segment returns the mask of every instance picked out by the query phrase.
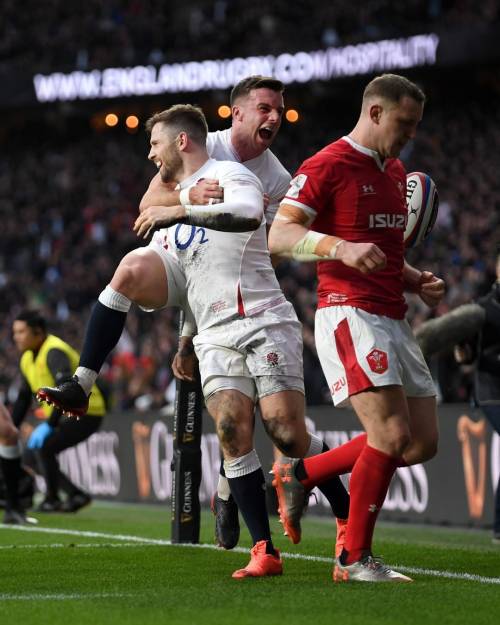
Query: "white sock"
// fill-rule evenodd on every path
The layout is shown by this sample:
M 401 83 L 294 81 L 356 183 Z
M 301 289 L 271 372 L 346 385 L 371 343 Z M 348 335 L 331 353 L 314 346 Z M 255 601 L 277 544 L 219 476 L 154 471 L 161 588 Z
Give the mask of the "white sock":
M 15 445 L 4 445 L 0 444 L 0 457 L 9 460 L 15 459 L 20 457 L 21 453 L 20 444 L 18 443 Z
M 224 460 L 224 469 L 227 479 L 242 477 L 251 473 L 252 473 L 261 467 L 260 460 L 254 448 L 247 454 L 238 458 L 230 460 Z
M 315 434 L 309 433 L 311 438 L 310 445 L 305 457 L 311 457 L 322 453 L 323 449 L 323 440 Z
M 76 369 L 75 374 L 78 378 L 78 382 L 84 391 L 87 396 L 90 394 L 92 386 L 93 386 L 98 376 L 98 373 L 90 369 L 80 366 Z
M 129 298 L 115 290 L 108 284 L 99 296 L 98 301 L 105 306 L 111 309 L 127 313 L 130 310 L 132 302 Z
M 219 474 L 217 489 L 217 494 L 219 498 L 223 500 L 227 502 L 231 494 L 229 483 L 225 476 Z

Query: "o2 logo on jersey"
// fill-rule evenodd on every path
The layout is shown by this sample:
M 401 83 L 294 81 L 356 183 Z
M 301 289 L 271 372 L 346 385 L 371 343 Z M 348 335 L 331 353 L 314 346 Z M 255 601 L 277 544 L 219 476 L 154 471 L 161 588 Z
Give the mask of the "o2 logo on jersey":
M 381 374 L 385 372 L 388 368 L 388 357 L 386 352 L 382 350 L 375 348 L 366 356 L 370 369 L 375 373 Z
M 177 224 L 174 237 L 176 247 L 180 250 L 185 250 L 195 241 L 200 244 L 206 243 L 210 240 L 206 237 L 206 230 L 202 227 L 190 226 L 186 226 L 183 224 Z

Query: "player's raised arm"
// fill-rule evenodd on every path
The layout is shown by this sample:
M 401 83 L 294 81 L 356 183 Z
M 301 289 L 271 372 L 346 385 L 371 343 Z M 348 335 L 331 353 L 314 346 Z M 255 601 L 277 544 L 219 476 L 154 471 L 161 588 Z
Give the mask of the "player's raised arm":
M 174 182 L 163 182 L 159 173 L 157 173 L 152 179 L 148 187 L 139 204 L 139 212 L 141 213 L 150 206 L 159 205 L 171 206 L 180 204 L 179 196 L 181 191 L 174 189 L 178 185 Z
M 257 178 L 249 173 L 249 175 L 242 174 L 232 175 L 220 182 L 223 186 L 224 194 L 222 202 L 206 206 L 194 204 L 185 206 L 185 216 L 181 222 L 210 229 L 233 232 L 243 232 L 255 230 L 261 225 L 264 213 L 264 199 L 262 187 Z
M 254 176 L 237 176 L 223 181 L 224 197 L 222 202 L 207 205 L 191 204 L 172 206 L 150 206 L 140 214 L 135 223 L 134 228 L 138 236 L 147 237 L 154 230 L 171 226 L 176 223 L 181 223 L 214 230 L 233 232 L 245 232 L 255 230 L 260 226 L 263 216 L 263 192 L 259 182 Z
M 338 237 L 324 234 L 310 230 L 308 226 L 311 222 L 311 217 L 304 209 L 286 203 L 286 199 L 281 205 L 269 232 L 269 249 L 271 253 L 289 257 L 299 261 L 338 260 L 349 266 L 357 269 L 363 273 L 369 273 L 383 268 L 386 263 L 386 257 L 379 247 L 372 243 L 352 243 Z
M 151 181 L 147 190 L 141 200 L 139 207 L 141 213 L 146 209 L 152 206 L 176 206 L 182 204 L 181 192 L 177 187 L 177 182 L 163 182 L 160 173 L 157 173 Z M 186 189 L 187 193 L 183 194 L 186 200 L 185 203 L 196 204 L 209 204 L 215 201 L 220 202 L 223 198 L 223 190 L 219 185 L 218 180 L 212 179 L 204 179 Z

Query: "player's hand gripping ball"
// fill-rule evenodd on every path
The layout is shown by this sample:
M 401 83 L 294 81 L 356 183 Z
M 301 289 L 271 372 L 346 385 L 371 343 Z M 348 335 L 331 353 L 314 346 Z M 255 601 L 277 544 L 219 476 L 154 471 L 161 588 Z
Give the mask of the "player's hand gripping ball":
M 438 213 L 439 201 L 438 193 L 434 182 L 427 174 L 419 172 L 412 172 L 407 175 L 406 200 L 408 213 L 407 218 L 407 223 L 404 235 L 405 246 L 408 248 L 417 246 L 428 236 L 434 225 Z

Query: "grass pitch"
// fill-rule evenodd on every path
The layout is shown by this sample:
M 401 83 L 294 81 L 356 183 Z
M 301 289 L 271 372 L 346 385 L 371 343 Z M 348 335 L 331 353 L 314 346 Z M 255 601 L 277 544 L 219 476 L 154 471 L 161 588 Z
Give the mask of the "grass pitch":
M 338 623 L 342 625 L 422 625 L 492 624 L 500 622 L 500 546 L 492 546 L 490 532 L 397 525 L 379 525 L 374 548 L 387 562 L 412 576 L 414 584 L 334 584 L 331 580 L 333 532 L 332 521 L 304 519 L 302 544 L 294 547 L 281 533 L 277 520 L 272 520 L 276 546 L 284 552 L 284 576 L 275 578 L 232 580 L 231 572 L 249 561 L 246 549 L 229 552 L 213 549 L 213 523 L 210 514 L 203 513 L 201 546 L 173 546 L 168 544 L 170 529 L 169 510 L 161 507 L 99 503 L 74 515 L 38 515 L 41 524 L 34 530 L 0 527 L 0 623 L 30 625 L 126 625 L 130 624 L 239 625 L 314 625 Z M 250 547 L 249 536 L 243 531 L 240 547 Z

